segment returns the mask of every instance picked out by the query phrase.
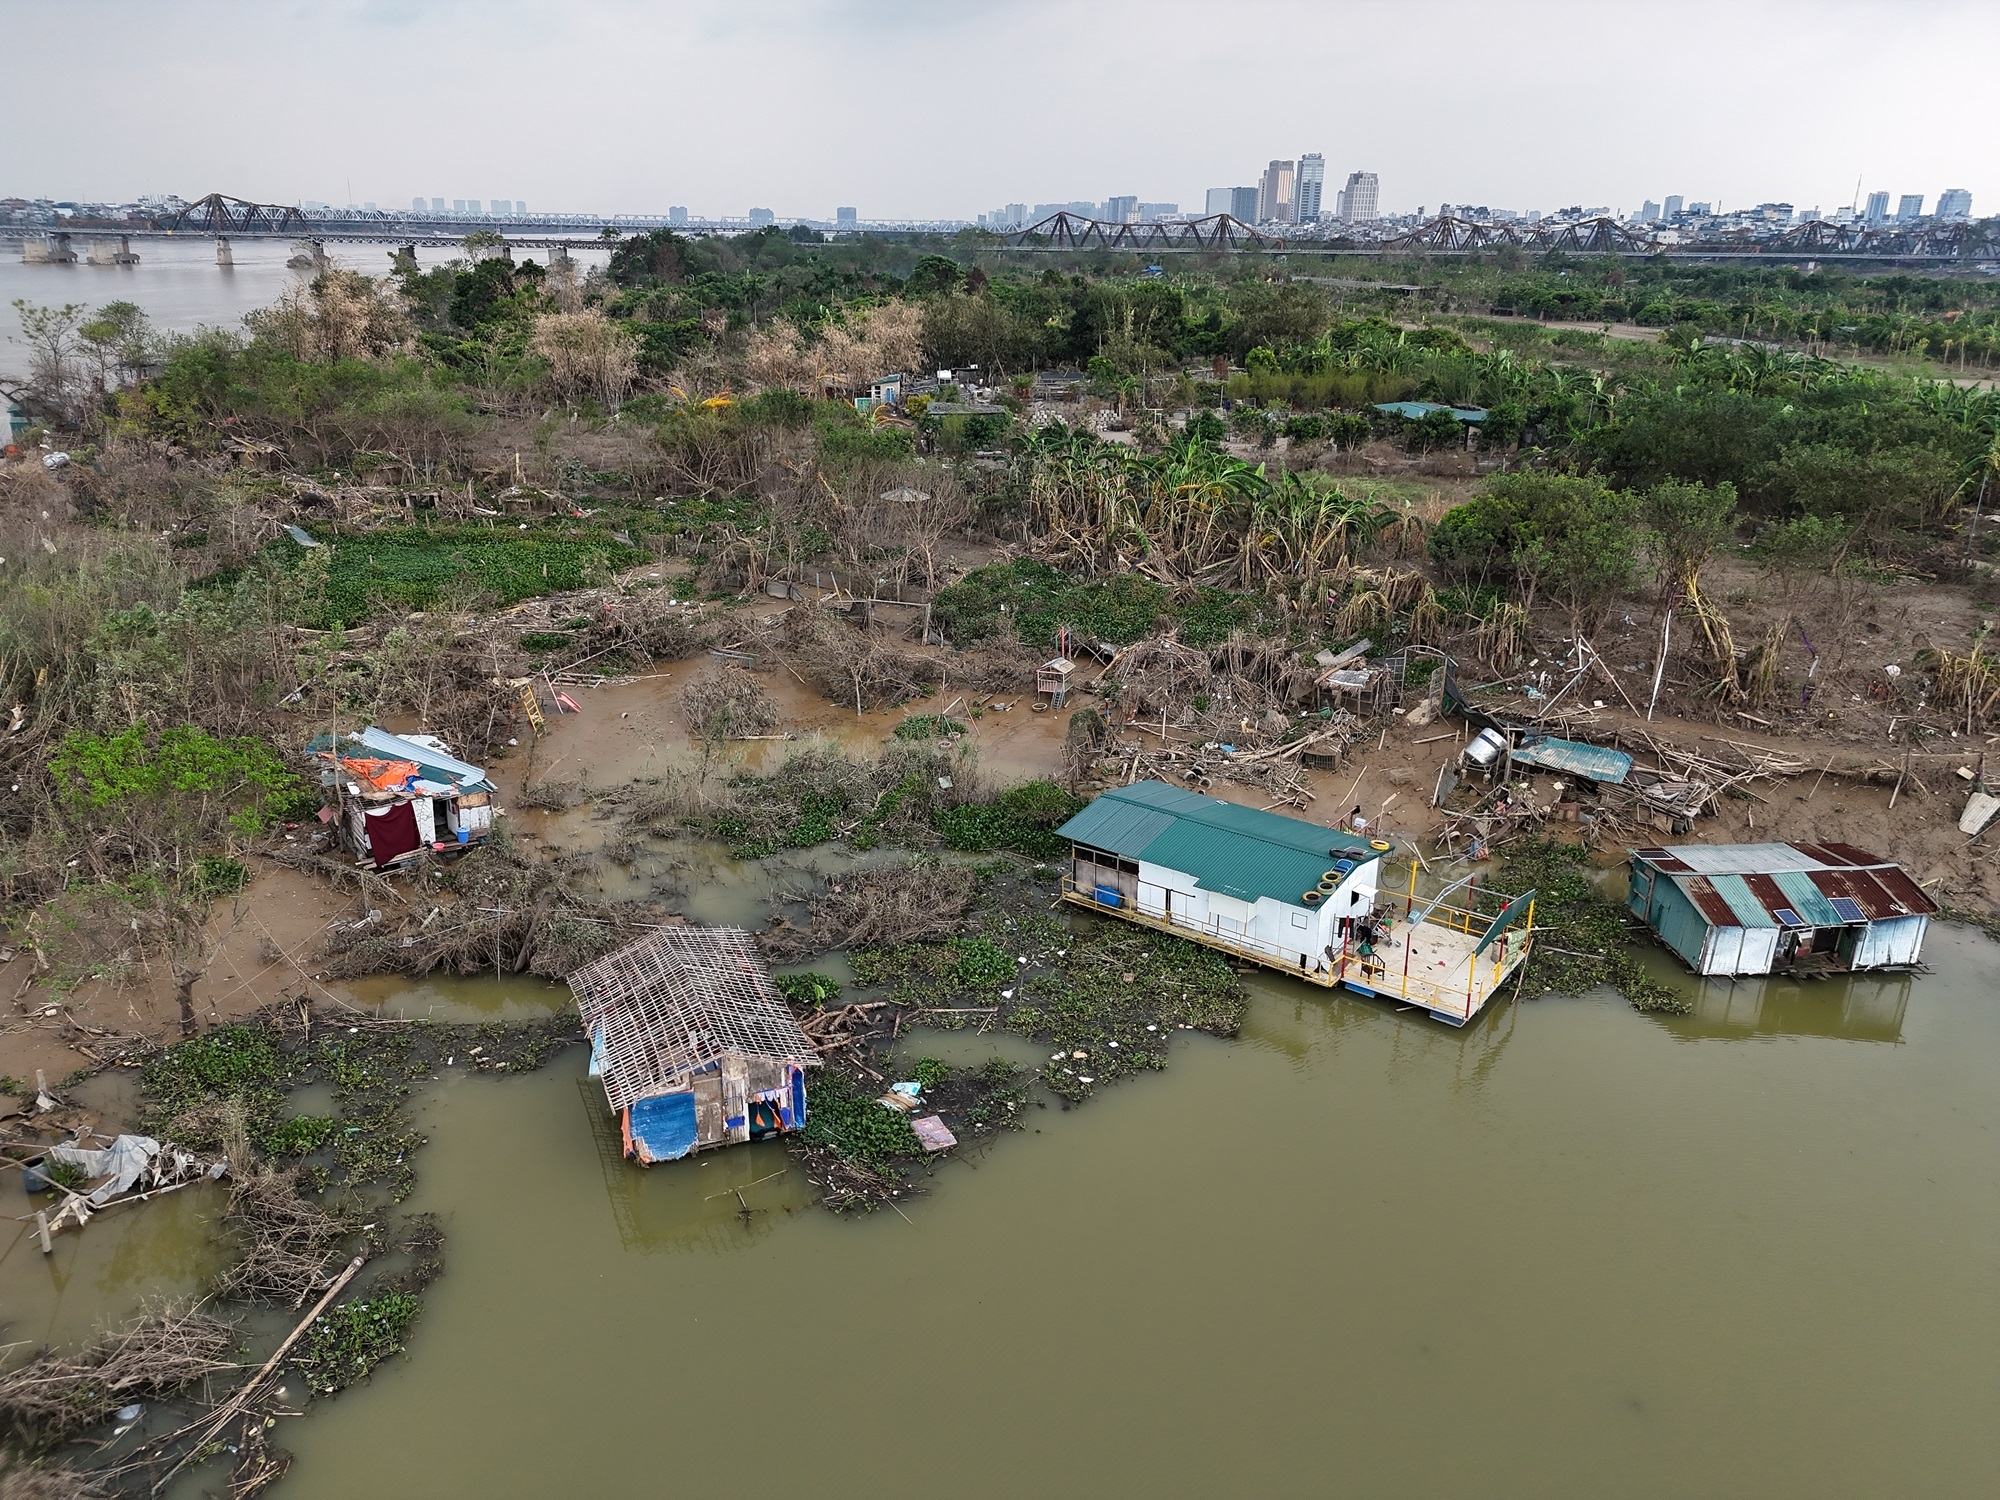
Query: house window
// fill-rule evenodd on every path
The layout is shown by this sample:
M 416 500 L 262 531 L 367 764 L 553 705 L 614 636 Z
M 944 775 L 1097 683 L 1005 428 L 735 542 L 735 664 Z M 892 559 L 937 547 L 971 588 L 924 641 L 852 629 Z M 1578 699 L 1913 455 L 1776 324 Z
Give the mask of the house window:
M 1309 923 L 1306 913 L 1294 911 L 1291 915 L 1291 925 L 1295 928 L 1305 929 Z

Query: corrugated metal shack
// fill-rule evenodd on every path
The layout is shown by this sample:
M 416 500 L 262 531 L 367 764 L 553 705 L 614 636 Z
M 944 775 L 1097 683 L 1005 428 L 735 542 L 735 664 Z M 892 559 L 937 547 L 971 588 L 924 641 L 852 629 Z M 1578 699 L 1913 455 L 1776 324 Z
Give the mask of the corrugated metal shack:
M 805 1068 L 819 1066 L 819 1057 L 766 971 L 750 935 L 738 928 L 668 928 L 574 971 L 569 978 L 591 1046 L 591 1072 L 602 1079 L 609 1107 L 620 1117 L 625 1156 L 644 1165 L 798 1129 L 806 1120 Z
M 342 840 L 360 862 L 371 860 L 379 868 L 405 862 L 426 848 L 442 851 L 487 841 L 492 829 L 494 784 L 482 769 L 455 758 L 442 740 L 426 735 L 399 736 L 371 725 L 357 734 L 320 735 L 307 744 L 307 751 L 326 764 L 321 778 L 329 800 L 321 818 L 337 827 Z
M 1649 847 L 1631 851 L 1628 905 L 1667 946 L 1703 975 L 1811 974 L 1911 968 L 1918 964 L 1928 922 L 1938 906 L 1899 865 L 1847 843 L 1791 843 Z

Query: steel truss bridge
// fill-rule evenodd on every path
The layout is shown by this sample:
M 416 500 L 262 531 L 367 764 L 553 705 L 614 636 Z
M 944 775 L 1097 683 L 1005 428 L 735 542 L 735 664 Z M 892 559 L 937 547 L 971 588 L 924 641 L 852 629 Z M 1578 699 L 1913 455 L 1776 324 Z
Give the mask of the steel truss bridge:
M 1996 251 L 1994 232 L 1989 226 L 1958 222 L 1931 225 L 1909 230 L 1842 225 L 1823 220 L 1808 221 L 1767 239 L 1743 232 L 1702 241 L 1665 242 L 1608 218 L 1555 224 L 1484 223 L 1449 216 L 1436 218 L 1408 233 L 1381 243 L 1381 252 L 1465 254 L 1510 245 L 1546 252 L 1643 256 L 1661 255 L 1686 257 L 1815 255 L 1875 259 L 1948 261 Z
M 1063 211 L 1010 235 L 1012 245 L 1031 248 L 1171 251 L 1285 250 L 1287 241 L 1264 234 L 1225 213 L 1186 221 L 1143 223 L 1110 222 L 1078 216 Z
M 1064 211 L 1009 234 L 1008 243 L 1021 248 L 1068 251 L 1321 253 L 1354 256 L 1467 255 L 1514 246 L 1533 252 L 1704 260 L 1790 257 L 1942 264 L 2000 255 L 2000 219 L 1927 224 L 1908 229 L 1846 225 L 1816 219 L 1764 238 L 1745 230 L 1708 240 L 1668 242 L 1607 217 L 1559 223 L 1482 222 L 1446 215 L 1389 239 L 1337 246 L 1316 236 L 1287 239 L 1260 231 L 1226 213 L 1164 223 L 1108 222 Z M 216 193 L 144 223 L 68 221 L 54 226 L 21 226 L 0 231 L 10 236 L 93 239 L 154 236 L 285 237 L 299 240 L 449 245 L 477 232 L 500 234 L 512 245 L 572 246 L 662 227 L 696 235 L 743 232 L 747 225 L 716 222 L 673 224 L 650 215 L 612 219 L 582 215 L 493 216 L 314 210 L 253 202 Z

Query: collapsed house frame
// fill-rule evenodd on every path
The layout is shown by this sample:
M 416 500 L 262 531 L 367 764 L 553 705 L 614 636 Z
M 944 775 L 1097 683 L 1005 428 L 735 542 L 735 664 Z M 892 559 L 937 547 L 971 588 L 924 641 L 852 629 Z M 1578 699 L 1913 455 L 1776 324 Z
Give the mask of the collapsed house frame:
M 601 1079 L 609 1108 L 620 1117 L 625 1156 L 644 1165 L 796 1130 L 806 1121 L 805 1071 L 821 1060 L 764 966 L 751 934 L 737 928 L 668 927 L 576 970 L 568 977 L 591 1048 L 591 1073 Z

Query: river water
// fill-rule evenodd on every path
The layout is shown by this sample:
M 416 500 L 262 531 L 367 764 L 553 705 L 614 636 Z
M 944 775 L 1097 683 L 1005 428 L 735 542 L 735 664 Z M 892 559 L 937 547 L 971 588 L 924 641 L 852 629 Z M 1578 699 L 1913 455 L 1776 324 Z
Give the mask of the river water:
M 1167 1072 L 1130 1082 L 945 1168 L 905 1211 L 844 1220 L 823 1212 L 775 1145 L 643 1173 L 608 1158 L 581 1051 L 526 1079 L 452 1078 L 429 1096 L 418 1206 L 446 1217 L 449 1270 L 431 1290 L 411 1354 L 280 1434 L 299 1459 L 285 1486 L 293 1500 L 372 1494 L 486 1497 L 798 1487 L 819 1495 L 1358 1494 L 1372 1495 L 1985 1495 L 2000 1464 L 2000 1151 L 2000 1016 L 1989 979 L 2000 947 L 1962 928 L 1932 936 L 1933 975 L 1913 981 L 1707 986 L 1696 1016 L 1648 1019 L 1609 995 L 1502 1006 L 1466 1032 L 1260 978 L 1241 1039 L 1185 1041 Z
M 115 300 L 140 304 L 160 331 L 187 333 L 204 326 L 238 329 L 245 314 L 273 303 L 298 274 L 285 264 L 296 248 L 285 239 L 232 239 L 234 268 L 217 267 L 212 237 L 134 240 L 131 245 L 140 258 L 138 266 L 92 266 L 85 261 L 89 250 L 83 238 L 75 241 L 80 261 L 73 265 L 26 264 L 20 261 L 19 240 L 0 238 L 0 377 L 22 377 L 27 369 L 15 299 L 34 305 L 76 304 L 93 310 Z M 389 270 L 389 243 L 333 243 L 325 248 L 334 263 L 380 276 Z M 443 264 L 461 252 L 448 248 L 423 246 L 418 250 L 418 264 L 427 270 Z M 588 247 L 571 252 L 581 270 L 605 263 L 605 251 Z M 525 246 L 517 255 L 546 261 L 547 250 Z
M 1499 1005 L 1461 1032 L 1369 1002 L 1256 976 L 1240 1038 L 1178 1037 L 1169 1069 L 1120 1084 L 1076 1110 L 1033 1109 L 1025 1132 L 974 1142 L 898 1212 L 835 1218 L 775 1144 L 644 1171 L 620 1162 L 580 1048 L 527 1077 L 447 1075 L 416 1106 L 427 1135 L 413 1208 L 444 1217 L 447 1261 L 405 1356 L 274 1436 L 299 1457 L 281 1492 L 295 1500 L 357 1496 L 529 1497 L 795 1485 L 838 1500 L 912 1488 L 956 1497 L 1351 1493 L 1372 1496 L 1985 1496 L 2000 1465 L 2000 1111 L 1996 944 L 1964 927 L 1935 928 L 1921 979 L 1705 984 L 1690 1017 L 1642 1017 L 1610 994 Z M 221 1196 L 208 1188 L 108 1215 L 43 1259 L 24 1234 L 0 1259 L 6 1338 L 71 1343 L 157 1292 L 191 1292 L 216 1268 L 210 1230 Z M 404 1014 L 523 1018 L 564 1003 L 561 987 L 513 978 L 382 984 L 362 997 Z M 958 1062 L 1038 1055 L 1018 1038 L 922 1037 L 916 1051 Z M 209 1472 L 175 1486 L 190 1497 L 221 1481 Z

